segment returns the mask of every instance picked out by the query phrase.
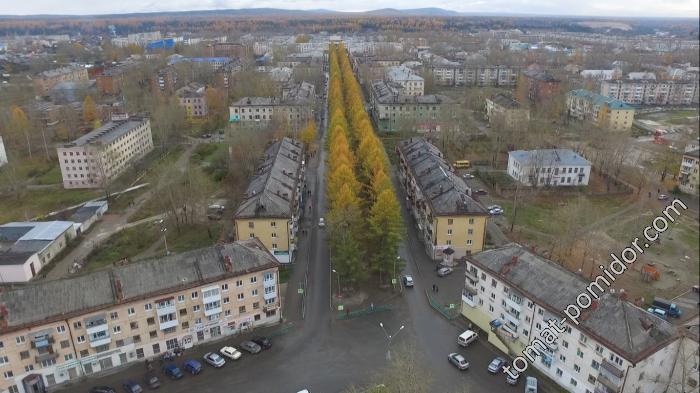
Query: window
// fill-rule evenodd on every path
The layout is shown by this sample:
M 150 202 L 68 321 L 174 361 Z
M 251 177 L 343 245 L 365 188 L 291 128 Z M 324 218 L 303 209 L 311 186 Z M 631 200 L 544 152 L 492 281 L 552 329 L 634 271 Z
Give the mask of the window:
M 557 368 L 556 373 L 557 376 L 561 377 L 563 375 L 563 371 L 561 369 Z
M 221 288 L 222 292 L 225 292 L 229 290 L 229 286 L 228 283 L 225 283 L 221 285 Z
M 57 327 L 56 328 L 56 332 L 60 334 L 65 333 L 66 330 L 64 325 L 62 325 Z
M 447 231 L 447 235 L 450 236 L 452 235 L 452 229 L 448 229 Z
M 265 301 L 264 301 L 266 305 L 267 305 L 275 303 L 276 299 L 277 298 L 271 297 L 273 298 L 265 299 Z
M 140 343 L 141 341 L 140 335 L 136 335 L 132 337 L 133 342 L 136 343 Z
M 79 343 L 85 343 L 85 337 L 81 335 L 76 338 L 76 341 Z
M 189 327 L 189 322 L 187 321 L 183 321 L 181 325 L 182 329 L 188 329 Z
M 239 313 L 242 314 L 246 312 L 246 307 L 244 306 L 240 306 L 239 309 Z
M 180 303 L 185 301 L 185 296 L 183 295 L 178 295 L 177 299 Z
M 592 360 L 591 364 L 591 368 L 596 369 L 594 370 L 598 370 L 600 365 L 596 360 Z
M 592 376 L 594 375 L 589 374 L 588 378 L 588 382 L 591 384 L 595 384 L 596 382 L 596 377 Z
M 562 343 L 564 348 L 568 348 L 568 342 L 565 340 L 563 340 Z
M 577 371 L 575 372 L 580 373 L 580 366 L 579 366 L 575 364 L 574 365 L 574 371 Z
M 240 300 L 244 300 L 244 295 L 243 293 L 239 293 L 238 295 L 237 293 L 237 298 L 240 302 Z
M 16 343 L 17 345 L 21 345 L 25 343 L 26 340 L 24 336 L 17 336 L 16 339 Z
M 193 308 L 193 312 L 199 312 L 200 310 L 200 305 L 194 305 Z
M 113 333 L 116 334 L 120 334 L 121 332 L 121 327 L 119 326 L 113 326 Z
M 134 330 L 138 329 L 138 322 L 134 322 L 136 321 L 130 323 L 130 327 L 133 331 Z
M 150 327 L 151 326 L 155 324 L 155 319 L 152 317 L 151 317 L 147 319 L 147 323 Z
M 154 330 L 149 332 L 149 337 L 152 339 L 157 338 L 157 331 Z
M 474 224 L 475 220 L 474 222 L 474 218 L 469 218 L 468 223 L 471 224 L 469 225 Z
M 154 355 L 155 354 L 161 353 L 160 352 L 160 345 L 157 343 L 152 345 Z
M 251 296 L 257 296 L 258 294 L 258 289 L 253 289 L 251 292 Z
M 9 363 L 9 358 L 6 356 L 1 356 L 0 359 L 0 365 L 5 365 L 3 364 Z M 29 357 L 29 353 L 28 351 L 24 351 L 21 353 L 21 358 L 24 359 L 28 358 Z M 24 353 L 26 353 L 26 357 L 24 357 Z
M 199 297 L 199 293 L 195 291 L 196 292 L 192 292 L 191 295 L 191 299 L 197 299 Z
M 449 225 L 453 225 L 453 219 L 448 219 L 447 222 L 448 220 L 447 224 Z
M 270 224 L 271 227 L 276 227 L 276 223 L 275 221 L 271 221 Z
M 116 312 L 111 312 L 110 314 L 110 318 L 111 320 L 115 320 L 118 319 L 118 313 Z
M 229 297 L 224 297 L 222 300 L 223 304 L 228 304 L 230 301 Z
M 566 357 L 562 354 L 561 353 L 559 357 L 560 361 L 565 362 L 566 362 Z
M 602 355 L 603 353 L 603 347 L 598 344 L 595 345 L 595 350 L 597 353 Z
M 577 348 L 577 355 L 579 358 L 583 358 L 583 353 L 580 348 Z
M 71 345 L 70 344 L 69 340 L 64 340 L 60 342 L 60 347 L 63 349 L 67 348 Z
M 13 372 L 11 371 L 5 371 L 4 373 L 4 377 L 5 379 L 9 379 L 13 378 Z
M 257 276 L 254 276 L 250 278 L 250 283 L 252 284 L 257 283 Z
M 577 381 L 572 378 L 570 379 L 570 383 L 572 386 L 576 386 L 577 385 Z
M 129 316 L 133 316 L 135 313 L 135 309 L 133 307 L 129 307 L 127 310 L 128 317 Z
M 236 286 L 239 287 L 243 286 L 243 281 L 241 280 L 237 280 L 236 282 Z
M 144 305 L 145 312 L 146 311 L 151 311 L 152 309 L 152 304 L 150 303 L 148 303 Z

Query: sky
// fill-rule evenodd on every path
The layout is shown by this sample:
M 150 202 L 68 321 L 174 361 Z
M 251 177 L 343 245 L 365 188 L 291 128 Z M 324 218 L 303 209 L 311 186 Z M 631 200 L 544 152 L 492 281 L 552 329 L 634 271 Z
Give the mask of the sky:
M 342 11 L 363 11 L 382 8 L 394 8 L 398 9 L 436 7 L 457 11 L 476 12 L 544 14 L 556 15 L 654 17 L 690 17 L 697 18 L 700 11 L 700 2 L 696 0 L 513 0 L 355 0 L 351 2 L 332 0 L 169 0 L 130 0 L 108 1 L 82 0 L 0 0 L 0 15 L 62 14 L 81 15 L 143 12 L 251 8 L 313 9 L 328 9 Z

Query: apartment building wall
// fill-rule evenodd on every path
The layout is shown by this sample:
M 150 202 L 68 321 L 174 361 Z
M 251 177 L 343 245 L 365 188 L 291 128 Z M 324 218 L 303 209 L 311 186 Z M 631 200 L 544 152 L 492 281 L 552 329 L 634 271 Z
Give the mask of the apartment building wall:
M 208 114 L 208 109 L 206 95 L 204 94 L 188 94 L 184 96 L 178 97 L 179 101 L 179 105 L 184 108 L 188 117 L 206 117 Z
M 635 111 L 633 108 L 619 108 L 605 104 L 597 104 L 586 98 L 571 95 L 567 95 L 567 104 L 569 116 L 581 120 L 589 121 L 600 127 L 605 127 L 614 130 L 630 130 L 633 123 Z
M 146 119 L 141 121 L 128 132 L 106 145 L 88 143 L 75 146 L 68 145 L 56 148 L 63 179 L 63 188 L 98 188 L 103 187 L 105 182 L 109 182 L 120 175 L 133 162 L 148 154 L 153 148 L 150 120 Z
M 498 66 L 433 66 L 431 70 L 436 84 L 443 86 L 477 86 L 481 87 L 488 86 L 515 86 L 517 83 L 519 69 L 510 67 Z
M 617 99 L 629 104 L 644 105 L 690 105 L 698 103 L 698 81 L 668 81 L 630 80 L 619 80 L 615 81 L 602 81 L 600 91 L 601 95 Z
M 679 177 L 678 186 L 682 192 L 693 195 L 700 195 L 700 158 L 698 154 L 699 151 L 697 149 L 683 155 L 681 166 L 679 172 Z
M 594 337 L 572 325 L 567 324 L 565 332 L 560 335 L 558 340 L 539 356 L 529 367 L 534 367 L 568 391 L 574 393 L 663 393 L 670 376 L 669 372 L 676 346 L 670 345 L 651 355 L 635 365 Z M 546 308 L 489 272 L 467 261 L 465 277 L 465 288 L 462 294 L 461 314 L 488 334 L 484 338 L 512 356 L 519 356 L 532 339 L 540 337 L 540 332 L 548 326 L 547 321 L 560 319 Z M 504 323 L 495 329 L 491 322 L 497 319 Z
M 186 348 L 260 326 L 278 323 L 280 319 L 279 279 L 277 267 L 213 282 L 121 304 L 110 305 L 101 310 L 68 317 L 64 320 L 44 324 L 0 335 L 0 369 L 5 375 L 0 381 L 0 393 L 24 393 L 21 382 L 28 374 L 40 373 L 48 386 L 64 382 L 132 362 L 149 358 L 176 347 Z M 46 333 L 50 335 L 48 348 L 36 349 L 32 342 L 32 336 Z
M 233 106 L 230 107 L 230 118 L 235 121 L 248 122 L 256 122 L 272 120 L 277 113 L 281 119 L 292 121 L 304 122 L 309 120 L 313 115 L 311 105 L 298 105 L 276 104 L 272 105 L 249 106 L 245 105 Z
M 237 218 L 234 222 L 236 239 L 246 239 L 255 237 L 259 239 L 263 244 L 280 262 L 284 263 L 291 262 L 291 255 L 294 250 L 290 240 L 296 232 L 293 227 L 292 221 L 285 218 Z
M 529 109 L 523 108 L 506 108 L 487 98 L 486 101 L 486 115 L 490 125 L 494 125 L 495 122 L 502 121 L 504 126 L 508 129 L 524 129 L 529 121 L 530 117 L 530 113 Z
M 434 218 L 434 223 L 435 233 L 433 245 L 435 249 L 445 249 L 448 247 L 455 250 L 455 256 L 458 257 L 482 251 L 486 236 L 486 222 L 487 218 L 484 216 L 438 216 Z
M 508 168 L 508 174 L 517 181 L 529 186 L 587 186 L 590 178 L 591 165 L 582 165 L 554 164 L 543 162 L 531 165 L 525 162 L 521 162 L 511 155 L 509 155 Z M 532 184 L 534 179 L 537 179 L 537 184 Z
M 77 81 L 81 80 L 86 81 L 89 79 L 87 69 L 79 66 L 70 66 L 52 70 L 50 70 L 40 74 L 35 80 L 35 87 L 38 94 L 43 96 L 48 94 L 49 90 L 59 83 L 66 81 Z

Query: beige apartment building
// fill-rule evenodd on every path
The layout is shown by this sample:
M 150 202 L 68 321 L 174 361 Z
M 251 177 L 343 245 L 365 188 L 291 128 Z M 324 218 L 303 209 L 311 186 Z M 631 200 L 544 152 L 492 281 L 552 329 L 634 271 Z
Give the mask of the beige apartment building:
M 421 76 L 417 74 L 411 69 L 404 65 L 399 66 L 389 67 L 386 72 L 386 79 L 401 86 L 400 91 L 400 95 L 411 96 L 420 96 L 424 95 L 424 80 Z
M 62 175 L 64 188 L 101 188 L 118 176 L 134 162 L 140 159 L 153 149 L 153 143 L 149 118 L 132 117 L 121 120 L 114 120 L 82 136 L 74 141 L 57 148 L 57 153 Z
M 399 178 L 404 188 L 410 209 L 425 245 L 426 253 L 433 259 L 460 258 L 483 250 L 486 234 L 486 225 L 489 214 L 485 208 L 471 197 L 471 191 L 460 177 L 454 173 L 441 152 L 424 138 L 412 138 L 400 142 L 396 149 L 399 156 Z
M 516 86 L 520 68 L 500 65 L 482 65 L 464 64 L 456 62 L 446 61 L 431 65 L 430 69 L 436 85 L 447 86 Z
M 208 114 L 208 107 L 207 102 L 206 87 L 198 83 L 192 83 L 177 90 L 176 94 L 178 98 L 180 107 L 184 108 L 188 118 L 199 117 L 206 117 Z
M 695 149 L 690 151 L 686 151 L 683 156 L 680 169 L 678 184 L 679 187 L 682 192 L 693 195 L 700 195 L 700 149 Z
M 633 80 L 628 79 L 622 80 L 602 81 L 599 94 L 622 101 L 628 104 L 643 105 L 691 105 L 700 103 L 700 89 L 698 80 Z
M 582 89 L 578 89 L 567 92 L 567 102 L 568 116 L 581 120 L 589 121 L 600 127 L 616 130 L 630 130 L 633 123 L 635 112 L 635 108 L 619 100 L 598 94 Z
M 530 113 L 529 109 L 522 106 L 514 99 L 510 96 L 502 93 L 499 93 L 486 99 L 486 117 L 492 126 L 497 123 L 502 123 L 505 128 L 510 130 L 521 129 L 526 129 L 530 118 Z
M 26 393 L 38 384 L 51 386 L 110 369 L 114 367 L 156 356 L 165 351 L 177 348 L 186 348 L 260 326 L 278 323 L 281 315 L 279 294 L 278 263 L 256 238 L 97 271 L 68 279 L 42 282 L 3 290 L 0 295 L 0 367 L 4 378 L 0 379 L 0 393 Z
M 229 108 L 230 116 L 228 121 L 232 122 L 248 124 L 263 123 L 269 122 L 275 118 L 286 121 L 290 124 L 298 128 L 304 125 L 313 118 L 313 107 L 314 103 L 312 99 L 299 99 L 290 95 L 288 98 L 280 99 L 277 97 L 244 97 L 232 104 Z
M 305 184 L 305 167 L 303 145 L 298 141 L 287 137 L 270 145 L 263 156 L 264 160 L 251 180 L 245 195 L 246 199 L 240 204 L 234 216 L 235 239 L 257 238 L 275 257 L 281 263 L 293 262 L 296 248 L 300 211 L 303 207 Z
M 87 81 L 89 78 L 87 69 L 78 65 L 69 65 L 71 66 L 62 67 L 57 69 L 49 70 L 39 73 L 34 81 L 37 94 L 42 96 L 47 95 L 49 90 L 59 83 L 66 81 Z

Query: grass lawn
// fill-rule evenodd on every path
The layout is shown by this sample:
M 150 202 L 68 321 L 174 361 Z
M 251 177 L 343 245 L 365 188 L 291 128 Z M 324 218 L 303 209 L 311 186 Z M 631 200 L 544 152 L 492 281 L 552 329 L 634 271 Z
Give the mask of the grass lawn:
M 210 246 L 217 243 L 223 224 L 216 221 L 211 221 L 205 224 L 201 223 L 187 226 L 182 228 L 180 233 L 177 232 L 173 225 L 170 225 L 167 231 L 168 235 L 167 239 L 170 252 L 181 252 Z
M 282 265 L 279 270 L 279 278 L 280 284 L 282 284 L 287 283 L 293 271 L 293 265 Z
M 62 184 L 62 178 L 61 171 L 59 166 L 53 166 L 50 170 L 35 178 L 34 184 L 43 185 L 58 184 Z
M 40 190 L 26 190 L 19 198 L 11 197 L 3 197 L 0 203 L 0 223 L 29 219 L 78 204 L 103 195 L 101 191 L 76 189 L 68 190 L 62 189 Z
M 112 264 L 124 258 L 132 258 L 145 250 L 158 240 L 160 234 L 154 226 L 148 224 L 144 224 L 123 230 L 117 233 L 112 236 L 98 247 L 87 257 L 89 262 L 85 267 L 86 271 L 92 271 Z
M 228 174 L 228 165 L 229 155 L 228 151 L 229 145 L 226 143 L 205 143 L 197 146 L 191 157 L 191 162 L 198 164 L 214 181 L 219 182 Z

